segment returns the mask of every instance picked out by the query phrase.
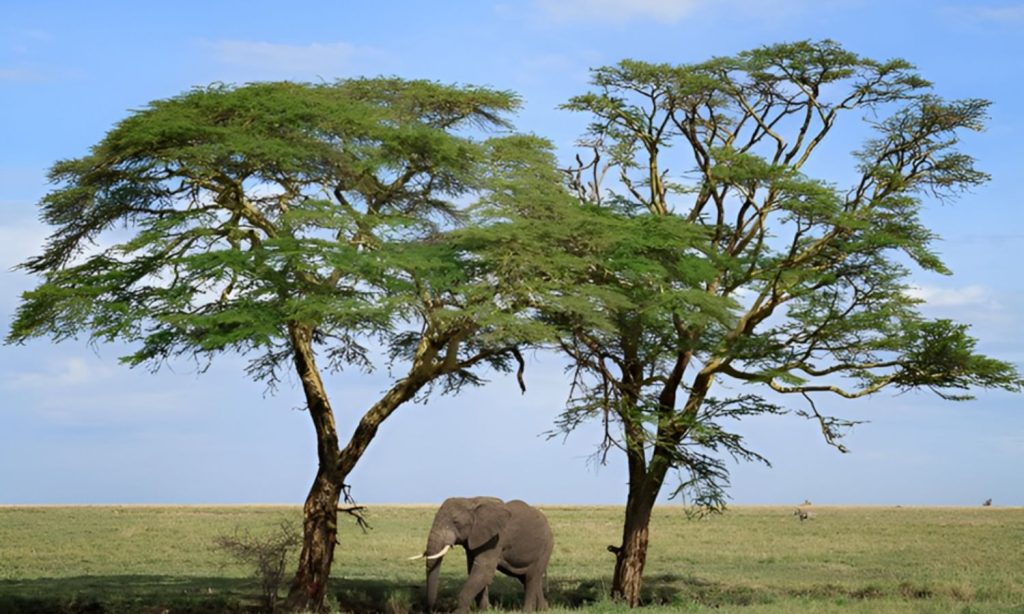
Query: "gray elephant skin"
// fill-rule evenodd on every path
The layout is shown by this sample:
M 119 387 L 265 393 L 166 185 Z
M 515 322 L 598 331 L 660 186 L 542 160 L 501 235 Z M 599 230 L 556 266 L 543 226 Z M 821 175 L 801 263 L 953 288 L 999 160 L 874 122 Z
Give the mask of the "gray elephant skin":
M 478 609 L 488 609 L 488 587 L 497 570 L 520 581 L 525 589 L 523 611 L 546 610 L 547 604 L 544 594 L 546 570 L 554 544 L 553 536 L 546 518 L 540 511 L 520 500 L 506 502 L 492 497 L 469 498 L 450 498 L 444 501 L 435 515 L 424 554 L 413 558 L 426 557 L 426 594 L 428 611 L 433 611 L 437 600 L 440 569 L 444 554 L 454 545 L 462 546 L 466 552 L 468 577 L 458 596 L 458 612 L 468 612 L 474 601 Z

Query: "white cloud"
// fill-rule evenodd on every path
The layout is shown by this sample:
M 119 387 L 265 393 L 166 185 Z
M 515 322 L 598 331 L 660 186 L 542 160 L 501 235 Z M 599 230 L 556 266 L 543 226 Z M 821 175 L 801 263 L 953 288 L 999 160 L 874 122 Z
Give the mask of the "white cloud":
M 43 81 L 44 77 L 41 73 L 34 69 L 22 66 L 16 67 L 0 67 L 0 81 L 29 82 Z
M 666 23 L 675 23 L 702 5 L 707 4 L 707 0 L 536 0 L 537 6 L 549 17 L 557 21 L 618 22 L 640 19 L 650 19 Z
M 370 73 L 367 69 L 379 63 L 384 54 L 372 48 L 358 46 L 343 42 L 296 45 L 252 41 L 224 40 L 205 44 L 212 50 L 215 60 L 221 64 L 243 70 L 248 78 L 281 78 L 302 79 L 321 78 L 328 81 L 343 75 Z
M 988 289 L 979 285 L 971 285 L 960 288 L 942 288 L 930 286 L 913 286 L 908 289 L 907 293 L 910 297 L 921 300 L 929 307 L 996 307 L 996 301 Z

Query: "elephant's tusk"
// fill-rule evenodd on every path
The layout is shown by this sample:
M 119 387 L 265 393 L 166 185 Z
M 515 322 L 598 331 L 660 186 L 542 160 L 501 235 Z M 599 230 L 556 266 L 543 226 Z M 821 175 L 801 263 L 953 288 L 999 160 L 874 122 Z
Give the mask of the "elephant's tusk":
M 446 545 L 442 550 L 437 553 L 433 555 L 428 556 L 424 557 L 428 560 L 431 560 L 439 558 L 443 556 L 451 549 L 451 545 Z
M 411 560 L 410 561 L 419 559 L 424 557 L 426 553 L 422 553 L 411 557 L 408 557 L 407 560 Z

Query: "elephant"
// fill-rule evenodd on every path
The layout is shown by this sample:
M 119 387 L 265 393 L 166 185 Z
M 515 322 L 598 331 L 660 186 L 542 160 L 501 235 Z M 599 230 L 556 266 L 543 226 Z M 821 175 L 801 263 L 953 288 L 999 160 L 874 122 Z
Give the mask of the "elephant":
M 489 608 L 488 587 L 497 570 L 523 583 L 525 593 L 523 609 L 527 611 L 547 609 L 544 588 L 546 570 L 554 543 L 553 535 L 546 518 L 540 511 L 519 499 L 506 502 L 494 497 L 469 498 L 450 498 L 444 501 L 434 517 L 425 552 L 410 559 L 426 558 L 426 595 L 428 611 L 433 611 L 437 600 L 440 568 L 444 555 L 456 544 L 466 550 L 468 577 L 459 594 L 457 612 L 468 612 L 473 602 L 482 610 Z

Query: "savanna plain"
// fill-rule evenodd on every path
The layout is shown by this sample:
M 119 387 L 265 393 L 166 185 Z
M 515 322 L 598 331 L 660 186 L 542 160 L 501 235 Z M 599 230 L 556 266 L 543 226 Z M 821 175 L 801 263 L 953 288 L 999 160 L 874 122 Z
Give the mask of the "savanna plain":
M 680 506 L 656 507 L 645 575 L 645 613 L 681 612 L 1024 612 L 1024 508 L 810 506 L 811 518 L 801 522 L 790 506 L 734 506 L 721 515 L 690 521 Z M 300 524 L 301 509 L 283 506 L 118 506 L 44 507 L 0 506 L 0 612 L 258 612 L 259 587 L 252 568 L 234 559 L 216 544 L 220 536 L 273 534 L 284 523 Z M 368 506 L 364 513 L 371 527 L 366 533 L 342 514 L 329 603 L 335 611 L 404 613 L 422 611 L 423 564 L 405 559 L 422 551 L 435 506 Z M 556 536 L 556 546 L 549 569 L 547 595 L 553 612 L 627 612 L 607 597 L 614 561 L 606 547 L 619 541 L 623 509 L 610 506 L 542 506 Z M 451 609 L 465 573 L 464 555 L 458 549 L 445 558 L 440 607 Z M 497 610 L 515 611 L 523 594 L 517 582 L 499 575 L 491 586 L 491 603 Z

